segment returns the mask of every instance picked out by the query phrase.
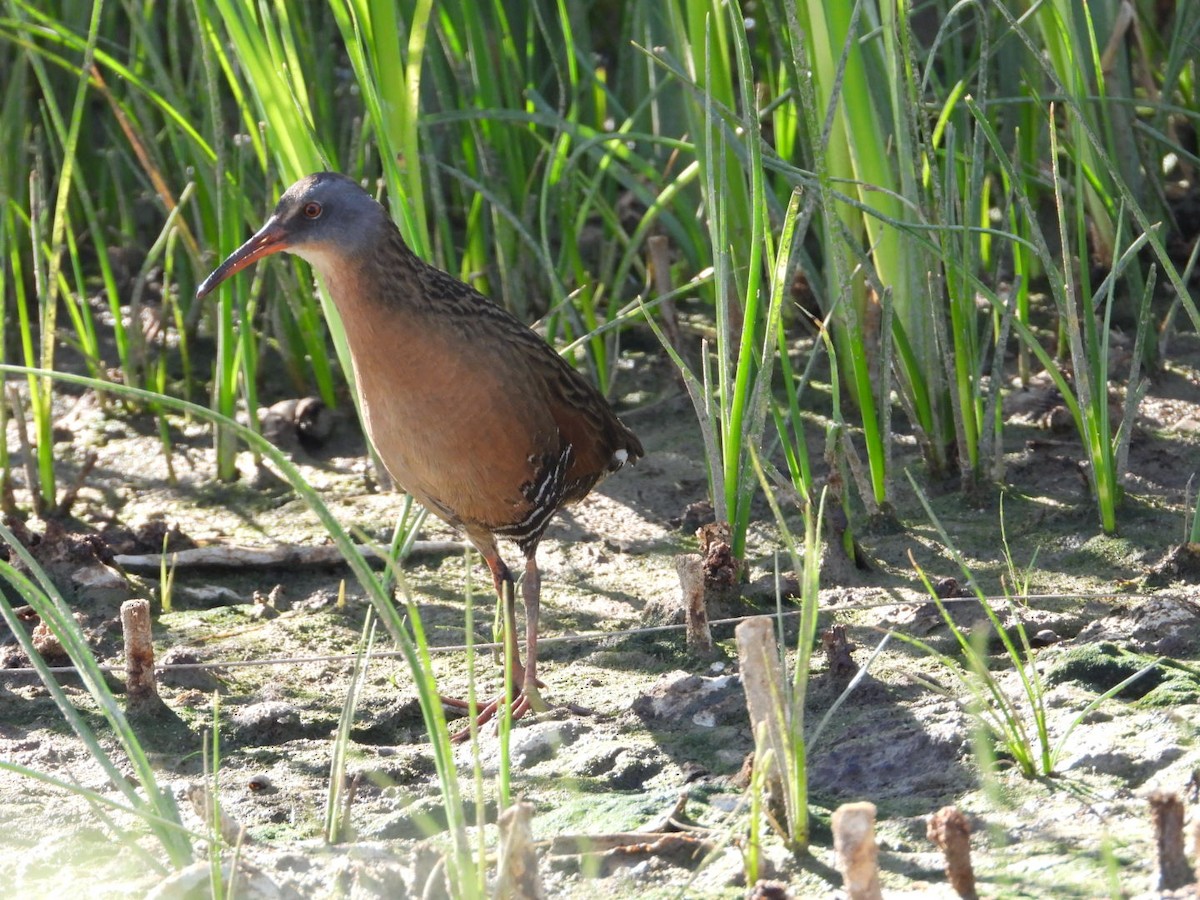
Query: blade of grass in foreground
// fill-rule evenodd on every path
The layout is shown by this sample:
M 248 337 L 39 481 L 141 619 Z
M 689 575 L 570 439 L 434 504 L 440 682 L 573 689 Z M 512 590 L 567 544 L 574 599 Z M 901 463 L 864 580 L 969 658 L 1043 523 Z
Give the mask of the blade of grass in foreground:
M 406 619 L 401 617 L 384 584 L 320 497 L 286 456 L 263 437 L 244 425 L 196 404 L 144 390 L 111 384 L 75 374 L 2 364 L 0 374 L 60 380 L 95 390 L 106 391 L 145 403 L 155 403 L 226 428 L 271 462 L 318 518 L 358 579 L 359 583 L 400 649 L 412 673 L 428 735 L 447 816 L 447 826 L 455 849 L 448 862 L 450 884 L 474 883 L 471 873 L 475 866 L 466 835 L 466 823 L 446 718 L 437 691 L 418 608 L 406 592 Z M 81 646 L 81 658 L 95 664 L 88 647 Z
M 368 611 L 357 647 L 350 683 L 339 720 L 332 747 L 329 782 L 324 815 L 324 838 L 327 843 L 336 844 L 348 839 L 352 833 L 349 826 L 349 807 L 347 799 L 347 753 L 356 709 L 371 658 L 375 635 L 375 619 Z
M 6 562 L 0 562 L 0 577 L 30 605 L 61 644 L 116 738 L 133 769 L 141 791 L 134 786 L 68 697 L 34 646 L 25 626 L 18 618 L 7 596 L 0 591 L 0 614 L 24 651 L 67 722 L 105 773 L 113 787 L 124 796 L 128 805 L 145 823 L 162 847 L 174 867 L 179 868 L 192 862 L 193 854 L 189 833 L 183 828 L 173 796 L 159 785 L 153 768 L 128 720 L 108 687 L 82 632 L 48 575 L 7 526 L 0 523 L 0 537 L 35 577 L 35 583 Z

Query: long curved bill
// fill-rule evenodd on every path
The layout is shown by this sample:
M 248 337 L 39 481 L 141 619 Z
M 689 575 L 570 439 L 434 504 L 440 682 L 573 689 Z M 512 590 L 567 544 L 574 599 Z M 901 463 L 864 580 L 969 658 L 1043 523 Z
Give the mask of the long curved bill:
M 226 279 L 264 257 L 287 249 L 289 245 L 288 233 L 273 215 L 260 230 L 222 262 L 199 286 L 196 293 L 196 299 L 202 299 Z

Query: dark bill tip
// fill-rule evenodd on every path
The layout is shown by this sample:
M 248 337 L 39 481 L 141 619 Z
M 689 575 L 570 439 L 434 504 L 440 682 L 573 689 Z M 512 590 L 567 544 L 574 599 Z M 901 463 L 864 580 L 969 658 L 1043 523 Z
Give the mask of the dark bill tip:
M 227 258 L 201 283 L 196 292 L 196 300 L 202 299 L 214 290 L 221 282 L 264 257 L 287 249 L 290 244 L 289 237 L 284 227 L 272 216 L 260 230 Z

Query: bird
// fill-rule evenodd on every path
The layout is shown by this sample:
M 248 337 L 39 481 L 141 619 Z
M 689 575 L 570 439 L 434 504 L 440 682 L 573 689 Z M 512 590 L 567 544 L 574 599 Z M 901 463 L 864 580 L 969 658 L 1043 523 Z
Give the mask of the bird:
M 413 253 L 383 205 L 348 176 L 326 170 L 304 177 L 285 190 L 265 224 L 226 259 L 196 288 L 199 301 L 229 277 L 268 255 L 286 251 L 308 262 L 323 281 L 344 326 L 363 423 L 379 458 L 397 485 L 442 519 L 461 530 L 487 563 L 503 616 L 505 652 L 514 674 L 513 695 L 494 698 L 476 712 L 481 727 L 508 701 L 514 719 L 546 708 L 537 674 L 540 574 L 535 553 L 551 518 L 563 506 L 583 499 L 603 478 L 645 455 L 640 439 L 619 419 L 604 396 L 533 330 L 484 295 Z M 521 590 L 526 622 L 525 661 L 517 643 L 514 577 L 499 551 L 499 539 L 514 542 L 525 559 Z M 442 697 L 447 706 L 466 709 L 464 701 Z M 465 740 L 469 727 L 453 737 Z

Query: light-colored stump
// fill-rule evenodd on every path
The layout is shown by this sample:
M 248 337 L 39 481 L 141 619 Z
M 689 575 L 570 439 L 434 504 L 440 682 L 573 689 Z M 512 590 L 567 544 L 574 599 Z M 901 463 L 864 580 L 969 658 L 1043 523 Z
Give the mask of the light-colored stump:
M 1155 791 L 1148 798 L 1151 809 L 1151 815 L 1157 850 L 1157 869 L 1155 889 L 1161 891 L 1175 890 L 1190 884 L 1192 873 L 1187 861 L 1184 848 L 1183 826 L 1185 818 L 1185 807 L 1181 798 L 1175 793 L 1164 791 Z
M 705 575 L 702 556 L 696 554 L 681 554 L 674 559 L 680 581 L 686 625 L 686 643 L 689 650 L 702 655 L 712 653 L 713 645 L 708 619 Z
M 874 836 L 876 809 L 874 804 L 867 802 L 843 804 L 832 815 L 833 838 L 838 868 L 844 878 L 844 887 L 851 900 L 882 900 L 878 874 L 878 851 Z
M 770 805 L 777 810 L 783 810 L 786 805 L 779 761 L 786 760 L 787 718 L 782 702 L 784 685 L 773 619 L 767 616 L 757 616 L 741 622 L 735 629 L 741 679 L 746 698 L 752 733 L 755 737 L 755 767 L 765 765 L 764 780 L 768 790 Z
M 157 710 L 162 704 L 156 689 L 149 600 L 135 599 L 123 602 L 120 609 L 126 661 L 126 685 L 129 711 L 133 713 Z

